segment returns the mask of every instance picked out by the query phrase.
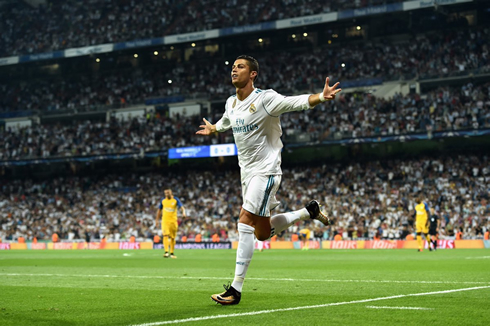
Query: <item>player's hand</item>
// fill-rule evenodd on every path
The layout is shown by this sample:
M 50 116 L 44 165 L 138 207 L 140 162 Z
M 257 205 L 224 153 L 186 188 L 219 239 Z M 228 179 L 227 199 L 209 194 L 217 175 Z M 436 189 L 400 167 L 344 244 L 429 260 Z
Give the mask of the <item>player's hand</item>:
M 335 83 L 331 88 L 329 85 L 329 77 L 326 78 L 325 86 L 323 90 L 323 94 L 325 99 L 327 100 L 331 100 L 335 99 L 336 94 L 340 92 L 341 90 L 341 88 L 337 88 L 340 84 L 339 82 Z
M 204 123 L 206 124 L 198 126 L 203 129 L 197 131 L 196 134 L 203 135 L 210 135 L 217 131 L 215 125 L 212 125 L 209 121 L 204 118 L 203 119 Z

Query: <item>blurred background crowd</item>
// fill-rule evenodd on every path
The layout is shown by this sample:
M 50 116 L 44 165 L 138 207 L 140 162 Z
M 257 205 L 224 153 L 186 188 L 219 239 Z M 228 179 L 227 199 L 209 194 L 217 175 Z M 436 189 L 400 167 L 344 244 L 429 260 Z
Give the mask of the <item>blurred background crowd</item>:
M 490 73 L 490 28 L 485 27 L 456 30 L 445 30 L 415 35 L 403 41 L 381 40 L 377 42 L 351 43 L 333 46 L 327 44 L 317 47 L 313 50 L 309 47 L 294 51 L 275 50 L 264 45 L 257 58 L 262 67 L 256 86 L 263 89 L 272 88 L 287 95 L 308 91 L 312 92 L 320 88 L 326 75 L 334 76 L 335 80 L 344 81 L 374 78 L 380 78 L 385 81 L 420 77 L 429 78 L 438 78 L 470 73 L 476 71 L 480 73 Z M 177 62 L 173 59 L 146 67 L 116 70 L 101 74 L 81 74 L 66 76 L 54 76 L 44 75 L 39 78 L 30 78 L 19 83 L 0 82 L 0 90 L 3 95 L 0 99 L 0 112 L 7 112 L 27 110 L 51 111 L 71 109 L 79 111 L 93 110 L 101 106 L 112 108 L 124 107 L 130 104 L 140 104 L 149 98 L 182 95 L 213 99 L 218 99 L 230 96 L 234 90 L 230 82 L 231 64 L 235 57 L 230 57 L 226 62 L 209 54 L 198 52 L 188 62 Z M 488 97 L 488 89 L 482 91 Z
M 200 161 L 167 159 L 169 148 L 234 142 L 231 131 L 207 138 L 194 135 L 204 116 L 215 123 L 223 114 L 225 100 L 236 91 L 230 83 L 231 65 L 238 54 L 250 54 L 257 58 L 261 67 L 255 87 L 274 90 L 286 96 L 319 92 L 327 75 L 344 89 L 337 99 L 306 111 L 282 115 L 285 165 L 278 212 L 301 209 L 311 198 L 324 202 L 334 224 L 327 228 L 314 222 L 292 226 L 279 238 L 288 239 L 306 225 L 316 239 L 403 239 L 414 232 L 414 200 L 420 192 L 441 220 L 441 238 L 454 238 L 458 233 L 466 239 L 480 238 L 490 230 L 490 170 L 488 154 L 490 119 L 490 8 L 487 0 L 465 2 L 417 3 L 418 10 L 358 11 L 329 22 L 322 21 L 283 28 L 258 28 L 212 38 L 120 49 L 105 53 L 90 53 L 74 57 L 13 62 L 0 61 L 0 241 L 49 240 L 56 233 L 62 241 L 148 239 L 162 232 L 155 225 L 156 210 L 166 188 L 171 188 L 187 209 L 188 218 L 180 219 L 179 237 L 211 239 L 216 234 L 223 240 L 237 240 L 236 223 L 242 201 L 236 157 Z M 237 27 L 290 18 L 400 3 L 402 0 L 335 0 L 326 2 L 306 0 L 235 1 L 153 0 L 50 0 L 28 1 L 0 0 L 0 57 L 21 56 L 110 43 L 134 41 L 205 30 Z M 368 142 L 358 145 L 335 142 L 339 140 L 416 134 L 428 135 L 423 140 L 404 143 L 398 140 Z M 200 114 L 171 113 L 170 105 L 199 105 Z M 122 118 L 119 112 L 144 107 L 144 114 Z M 472 135 L 451 133 L 451 137 L 432 138 L 434 132 L 472 131 Z M 380 87 L 398 85 L 400 91 L 382 94 Z M 116 158 L 117 154 L 131 154 L 129 158 Z
M 206 240 L 217 234 L 224 240 L 237 240 L 236 225 L 242 200 L 239 174 L 235 171 L 189 171 L 185 173 L 109 175 L 101 177 L 79 177 L 57 178 L 40 182 L 25 180 L 1 184 L 0 207 L 0 239 L 15 240 L 21 236 L 27 239 L 50 239 L 53 233 L 66 240 L 85 239 L 87 232 L 92 240 L 99 240 L 103 237 L 110 241 L 122 240 L 134 236 L 138 239 L 152 238 L 162 232 L 154 224 L 159 201 L 163 198 L 163 189 L 171 188 L 176 196 L 180 198 L 186 209 L 187 219 L 179 218 L 179 236 L 194 239 L 198 233 Z M 418 192 L 423 191 L 427 202 L 441 219 L 441 237 L 453 237 L 461 229 L 466 239 L 481 237 L 490 228 L 490 206 L 488 195 L 490 175 L 490 163 L 487 156 L 460 156 L 439 158 L 424 158 L 408 161 L 394 160 L 363 163 L 335 164 L 285 169 L 282 184 L 277 196 L 281 204 L 276 212 L 284 212 L 301 209 L 310 199 L 318 199 L 324 203 L 334 225 L 327 227 L 311 222 L 306 224 L 319 239 L 331 239 L 339 233 L 344 239 L 364 239 L 376 237 L 383 239 L 403 239 L 414 231 L 414 202 Z M 305 225 L 301 222 L 291 227 L 282 238 L 287 239 Z
M 341 0 L 330 1 L 326 4 L 307 0 L 275 0 L 266 2 L 254 0 L 241 5 L 237 0 L 228 1 L 208 0 L 201 1 L 183 0 L 153 0 L 147 1 L 125 0 L 87 0 L 82 2 L 74 0 L 47 0 L 45 5 L 33 7 L 22 1 L 14 1 L 5 5 L 0 12 L 0 29 L 3 33 L 0 37 L 0 56 L 7 56 L 46 52 L 91 45 L 129 41 L 137 39 L 153 38 L 176 34 L 219 28 L 245 25 L 286 18 L 324 13 L 332 11 L 401 2 L 401 0 L 357 0 L 353 1 Z
M 388 100 L 375 97 L 365 93 L 354 93 L 340 94 L 338 101 L 326 103 L 311 110 L 286 114 L 281 117 L 286 143 L 290 137 L 307 133 L 311 142 L 320 142 L 324 140 L 373 136 L 399 135 L 431 132 L 484 129 L 490 127 L 490 83 L 476 86 L 469 83 L 459 87 L 440 87 L 423 95 L 415 94 L 402 95 L 398 94 Z M 147 115 L 124 120 L 113 117 L 108 121 L 74 121 L 52 124 L 36 124 L 32 126 L 0 131 L 0 160 L 7 160 L 96 155 L 124 153 L 140 153 L 165 150 L 176 147 L 233 142 L 232 132 L 222 134 L 213 138 L 206 138 L 195 135 L 201 120 L 202 116 L 170 116 L 151 111 Z M 224 112 L 216 112 L 213 117 L 214 123 L 220 119 Z

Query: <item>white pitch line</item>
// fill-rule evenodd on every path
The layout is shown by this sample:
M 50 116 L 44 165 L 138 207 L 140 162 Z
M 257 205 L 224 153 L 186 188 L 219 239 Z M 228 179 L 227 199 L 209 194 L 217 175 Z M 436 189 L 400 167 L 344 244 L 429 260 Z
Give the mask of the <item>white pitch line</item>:
M 418 293 L 375 298 L 350 301 L 316 305 L 304 306 L 285 308 L 266 310 L 255 311 L 243 313 L 238 313 L 232 314 L 197 317 L 182 319 L 147 323 L 131 325 L 134 326 L 155 326 L 171 324 L 217 319 L 248 316 L 290 311 L 310 309 L 321 308 L 327 307 L 371 302 L 385 300 L 395 299 L 408 297 L 423 296 L 458 292 L 485 289 L 489 289 L 490 286 L 484 286 L 480 287 L 476 287 L 430 292 Z
M 347 280 L 337 279 L 304 279 L 282 278 L 258 278 L 250 277 L 246 280 L 267 281 L 292 282 L 328 282 L 333 283 L 337 282 L 344 283 L 383 283 L 416 284 L 490 284 L 490 281 L 486 282 L 478 281 L 421 281 L 409 280 L 405 281 L 397 280 L 353 280 L 345 279 Z M 88 278 L 119 278 L 142 279 L 190 279 L 199 280 L 203 279 L 208 280 L 223 280 L 228 277 L 186 276 L 170 276 L 148 275 L 104 275 L 68 274 L 53 274 L 41 273 L 37 274 L 19 273 L 0 273 L 0 276 L 28 276 L 39 277 L 43 276 L 52 277 L 72 277 L 79 278 L 83 277 Z
M 434 310 L 433 308 L 415 307 L 407 307 L 381 306 L 366 306 L 366 308 L 373 309 L 388 309 L 407 310 Z
M 466 257 L 466 259 L 490 259 L 490 256 L 481 256 L 479 257 Z

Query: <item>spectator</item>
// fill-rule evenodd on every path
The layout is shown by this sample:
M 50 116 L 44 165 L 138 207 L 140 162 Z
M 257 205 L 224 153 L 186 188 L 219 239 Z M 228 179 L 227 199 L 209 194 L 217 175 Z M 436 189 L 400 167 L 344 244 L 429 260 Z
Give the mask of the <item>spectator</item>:
M 241 5 L 235 0 L 225 2 L 214 0 L 191 1 L 157 0 L 138 1 L 128 0 L 92 0 L 84 1 L 49 0 L 35 8 L 21 1 L 3 4 L 0 13 L 0 29 L 2 33 L 0 40 L 0 56 L 20 55 L 54 51 L 62 49 L 151 38 L 217 28 L 254 24 L 261 22 L 333 11 L 385 4 L 395 2 L 402 2 L 402 0 L 372 0 L 364 2 L 339 0 L 329 1 L 329 5 L 303 0 L 275 0 L 267 2 L 253 0 Z
M 109 241 L 128 241 L 132 235 L 137 239 L 152 239 L 160 230 L 155 227 L 154 220 L 163 185 L 170 187 L 185 200 L 189 218 L 180 222 L 178 238 L 185 236 L 191 241 L 210 241 L 215 233 L 222 240 L 236 240 L 236 221 L 241 203 L 240 185 L 234 171 L 208 172 L 174 173 L 170 176 L 155 174 L 107 175 L 101 178 L 83 177 L 56 178 L 37 182 L 27 179 L 0 183 L 0 239 L 16 241 L 20 236 L 30 241 L 35 237 L 46 240 L 59 235 L 59 239 L 68 240 L 84 239 L 84 229 L 95 230 L 95 239 L 104 237 Z M 285 180 L 277 196 L 284 210 L 297 210 L 312 196 L 326 203 L 333 225 L 329 227 L 310 225 L 316 234 L 323 233 L 325 239 L 341 238 L 346 239 L 383 237 L 389 239 L 402 239 L 412 232 L 414 198 L 420 191 L 424 192 L 429 204 L 441 212 L 441 238 L 453 237 L 455 229 L 460 230 L 465 239 L 480 238 L 490 229 L 490 210 L 487 204 L 490 173 L 488 157 L 463 156 L 454 156 L 431 159 L 377 161 L 365 163 L 336 164 L 303 168 L 284 169 Z M 304 225 L 292 225 L 285 237 L 298 232 Z M 212 181 L 217 186 L 212 188 L 208 186 Z M 100 203 L 101 196 L 105 201 Z

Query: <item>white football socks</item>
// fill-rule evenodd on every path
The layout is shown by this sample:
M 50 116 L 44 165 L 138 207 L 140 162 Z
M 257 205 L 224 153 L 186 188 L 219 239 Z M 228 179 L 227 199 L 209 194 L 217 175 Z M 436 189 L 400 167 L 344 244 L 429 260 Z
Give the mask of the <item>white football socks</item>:
M 255 228 L 251 226 L 242 223 L 238 223 L 239 240 L 236 259 L 235 277 L 232 285 L 237 291 L 242 292 L 243 283 L 251 260 L 254 252 L 254 234 Z
M 275 235 L 280 233 L 296 222 L 300 220 L 307 220 L 311 218 L 309 212 L 305 207 L 299 210 L 281 214 L 278 214 L 271 217 L 271 237 Z
M 255 228 L 243 223 L 238 223 L 239 241 L 237 251 L 235 273 L 235 277 L 232 283 L 232 287 L 236 289 L 237 291 L 242 292 L 243 284 L 248 268 L 254 252 L 254 234 Z M 296 222 L 300 220 L 306 220 L 310 219 L 310 215 L 306 208 L 301 209 L 296 211 L 275 215 L 271 217 L 271 236 L 272 236 L 283 231 Z

